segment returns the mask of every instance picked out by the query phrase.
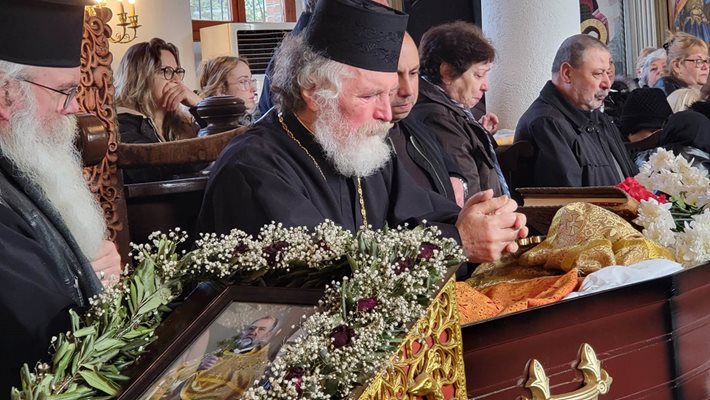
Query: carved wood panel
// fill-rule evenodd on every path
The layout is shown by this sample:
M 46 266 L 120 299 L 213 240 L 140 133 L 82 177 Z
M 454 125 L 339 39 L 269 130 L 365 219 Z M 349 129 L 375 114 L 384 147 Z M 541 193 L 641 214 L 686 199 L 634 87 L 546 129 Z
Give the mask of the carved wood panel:
M 109 238 L 116 244 L 124 262 L 128 262 L 128 239 L 126 205 L 122 189 L 123 185 L 122 178 L 117 172 L 118 127 L 114 102 L 114 89 L 111 65 L 113 58 L 109 48 L 109 38 L 112 32 L 108 23 L 112 15 L 111 10 L 106 7 L 96 9 L 87 6 L 85 13 L 81 57 L 81 80 L 78 94 L 79 104 L 84 111 L 95 114 L 103 123 L 108 134 L 108 151 L 103 160 L 95 166 L 84 168 L 84 175 L 93 193 L 95 193 L 103 209 L 108 228 Z

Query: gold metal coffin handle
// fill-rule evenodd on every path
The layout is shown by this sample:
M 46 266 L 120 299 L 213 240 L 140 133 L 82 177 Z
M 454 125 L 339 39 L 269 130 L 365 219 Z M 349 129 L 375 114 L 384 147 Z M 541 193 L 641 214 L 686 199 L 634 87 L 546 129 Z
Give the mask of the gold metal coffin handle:
M 551 395 L 549 385 L 549 380 L 540 362 L 535 359 L 531 361 L 529 369 L 529 377 L 525 385 L 532 393 L 532 400 L 592 400 L 597 399 L 600 395 L 608 393 L 613 380 L 611 376 L 603 369 L 592 347 L 588 344 L 584 343 L 581 348 L 580 355 L 580 359 L 577 369 L 583 373 L 585 385 L 581 388 L 572 392 L 558 395 Z

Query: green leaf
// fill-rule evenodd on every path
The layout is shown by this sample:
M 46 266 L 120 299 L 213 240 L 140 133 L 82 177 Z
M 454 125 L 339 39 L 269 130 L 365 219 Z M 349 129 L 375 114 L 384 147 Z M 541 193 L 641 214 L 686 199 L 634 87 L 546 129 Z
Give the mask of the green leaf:
M 95 336 L 96 332 L 96 326 L 91 325 L 93 326 L 88 326 L 80 329 L 73 332 L 74 337 L 79 338 L 90 335 L 94 334 Z
M 109 350 L 111 350 L 122 347 L 125 343 L 124 341 L 117 339 L 108 338 L 97 341 L 94 348 L 96 352 L 100 353 Z
M 90 370 L 81 370 L 78 372 L 88 385 L 109 395 L 116 396 L 120 390 L 120 386 L 114 382 L 107 378 L 103 374 Z

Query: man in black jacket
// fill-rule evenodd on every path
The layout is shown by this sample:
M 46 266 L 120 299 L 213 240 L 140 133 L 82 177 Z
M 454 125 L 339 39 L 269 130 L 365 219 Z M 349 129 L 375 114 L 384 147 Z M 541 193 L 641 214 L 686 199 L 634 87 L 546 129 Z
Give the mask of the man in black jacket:
M 74 0 L 14 0 L 3 2 L 0 18 L 0 36 L 21 39 L 0 41 L 0 322 L 0 399 L 9 398 L 11 386 L 19 386 L 20 368 L 24 362 L 32 368 L 39 359 L 46 359 L 51 337 L 70 328 L 68 308 L 88 306 L 88 298 L 100 292 L 111 276 L 120 274 L 120 259 L 114 245 L 105 240 L 106 228 L 102 211 L 83 178 L 80 157 L 73 144 L 76 133 L 75 113 L 80 110 L 76 97 L 80 74 L 80 60 L 84 7 L 90 1 Z
M 619 132 L 606 115 L 599 110 L 608 94 L 612 83 L 608 74 L 610 66 L 610 52 L 603 43 L 589 35 L 579 34 L 566 39 L 560 47 L 553 62 L 551 79 L 544 87 L 537 98 L 519 120 L 515 135 L 515 141 L 525 140 L 532 142 L 536 154 L 518 170 L 527 171 L 523 176 L 515 177 L 520 186 L 566 186 L 570 187 L 615 185 L 627 177 L 635 175 L 638 171 L 626 152 Z
M 466 195 L 466 184 L 458 167 L 443 151 L 438 141 L 428 132 L 427 128 L 413 118 L 407 118 L 418 98 L 419 82 L 419 57 L 417 47 L 410 35 L 405 32 L 397 71 L 399 82 L 398 90 L 391 99 L 393 127 L 389 133 L 395 152 L 403 167 L 414 179 L 416 183 L 423 187 L 434 191 L 454 201 L 462 208 Z

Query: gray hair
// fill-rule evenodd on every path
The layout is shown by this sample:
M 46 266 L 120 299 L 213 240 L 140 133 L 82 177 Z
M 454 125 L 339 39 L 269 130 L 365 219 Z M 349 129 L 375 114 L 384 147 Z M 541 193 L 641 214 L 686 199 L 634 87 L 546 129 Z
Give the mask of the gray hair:
M 642 87 L 648 84 L 647 82 L 650 70 L 650 67 L 653 62 L 660 59 L 666 59 L 667 55 L 665 49 L 658 49 L 648 54 L 648 55 L 644 58 L 640 64 L 639 85 Z
M 0 60 L 0 95 L 5 96 L 3 88 L 8 88 L 9 82 L 11 80 L 16 80 L 22 78 L 29 78 L 33 67 L 27 65 L 19 64 L 3 60 Z M 28 96 L 30 92 L 30 84 L 19 81 L 19 92 L 21 96 Z
M 27 76 L 30 68 L 29 66 L 2 60 L 0 60 L 0 83 L 1 83 L 8 79 L 15 79 Z
M 554 59 L 551 70 L 552 74 L 558 74 L 563 63 L 567 63 L 576 68 L 580 67 L 586 51 L 592 48 L 598 48 L 608 51 L 607 46 L 597 39 L 592 36 L 585 34 L 576 34 L 564 40 L 557 52 Z
M 304 0 L 303 3 L 303 12 L 308 12 L 306 13 L 312 14 L 314 11 L 318 0 Z
M 338 97 L 341 91 L 343 79 L 349 76 L 346 65 L 326 58 L 316 52 L 303 42 L 303 34 L 287 36 L 279 48 L 275 63 L 271 86 L 271 91 L 276 109 L 282 112 L 294 112 L 302 110 L 306 104 L 301 95 L 301 90 L 315 90 L 315 98 L 324 102 Z

